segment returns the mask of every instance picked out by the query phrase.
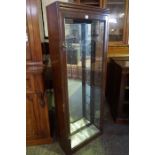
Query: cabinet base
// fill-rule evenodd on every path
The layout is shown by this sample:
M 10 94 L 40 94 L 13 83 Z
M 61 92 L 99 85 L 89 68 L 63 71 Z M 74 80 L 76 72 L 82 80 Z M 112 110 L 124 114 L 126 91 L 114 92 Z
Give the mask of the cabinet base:
M 120 124 L 129 124 L 129 119 L 121 118 L 116 118 L 115 123 Z
M 26 140 L 26 145 L 28 146 L 35 145 L 48 144 L 52 143 L 52 139 L 50 136 L 49 138 L 45 138 L 35 139 L 31 140 L 33 139 L 29 140 Z

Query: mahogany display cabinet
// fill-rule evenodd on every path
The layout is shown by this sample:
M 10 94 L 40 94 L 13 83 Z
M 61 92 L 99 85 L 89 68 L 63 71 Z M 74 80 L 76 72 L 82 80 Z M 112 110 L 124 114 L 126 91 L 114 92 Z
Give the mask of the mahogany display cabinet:
M 57 130 L 59 142 L 65 153 L 69 155 L 98 135 L 102 133 L 103 123 L 103 106 L 105 102 L 105 86 L 107 57 L 108 35 L 108 18 L 109 10 L 97 8 L 89 6 L 70 3 L 58 2 L 54 2 L 47 7 L 48 32 L 49 36 L 49 41 L 50 53 L 52 68 L 52 75 L 55 99 L 56 112 L 57 126 Z

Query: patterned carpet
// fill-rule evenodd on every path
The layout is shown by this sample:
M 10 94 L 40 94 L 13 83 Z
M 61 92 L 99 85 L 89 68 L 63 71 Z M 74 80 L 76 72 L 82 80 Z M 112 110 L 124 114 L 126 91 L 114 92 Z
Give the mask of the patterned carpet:
M 108 104 L 106 104 L 104 112 L 104 130 L 103 135 L 95 139 L 84 147 L 73 154 L 76 155 L 129 155 L 129 126 L 127 125 L 122 125 L 114 124 L 109 113 L 109 109 L 107 105 Z M 29 155 L 65 155 L 63 151 L 57 142 L 55 142 L 53 143 L 48 145 L 44 145 L 32 146 L 27 147 L 27 151 L 26 154 Z

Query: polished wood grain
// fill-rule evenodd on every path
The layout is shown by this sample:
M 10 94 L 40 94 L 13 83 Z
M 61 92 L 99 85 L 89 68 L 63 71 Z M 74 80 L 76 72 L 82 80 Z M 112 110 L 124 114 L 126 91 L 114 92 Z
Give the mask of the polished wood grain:
M 31 58 L 30 60 L 28 59 L 30 61 L 42 61 L 42 55 L 41 44 L 40 37 L 39 22 L 39 18 L 38 7 L 39 1 L 37 0 L 26 0 L 26 12 L 27 24 L 28 34 L 29 38 L 28 36 L 28 40 L 30 47 L 31 54 Z
M 26 91 L 29 92 L 30 90 L 30 92 L 34 90 L 34 85 L 33 76 L 31 74 L 27 74 L 26 79 Z
M 31 51 L 30 42 L 30 38 L 29 33 L 30 35 L 28 27 L 27 18 L 26 20 L 26 35 L 27 39 L 26 44 L 26 60 L 30 61 L 31 59 Z
M 28 139 L 26 140 L 28 144 L 28 146 L 32 146 L 46 144 L 51 144 L 51 137 L 47 137 L 49 138 L 38 138 Z
M 40 36 L 39 25 L 39 21 L 38 6 L 40 2 L 39 0 L 26 0 L 26 30 L 27 34 L 26 51 L 26 144 L 29 145 L 44 144 L 53 142 L 51 140 L 49 126 L 48 110 L 47 103 L 47 98 L 45 94 L 43 75 L 44 66 L 42 60 L 42 53 Z
M 34 96 L 31 94 L 27 94 L 26 97 L 27 102 L 26 105 L 26 115 L 27 113 L 26 118 L 26 132 L 27 136 L 26 134 L 27 139 L 34 137 L 37 137 L 37 126 L 35 125 L 38 125 L 34 122 L 36 122 L 35 120 L 34 105 L 33 107 L 34 103 L 33 105 L 34 101 Z
M 129 55 L 129 46 L 123 45 L 125 46 L 119 45 L 120 46 L 116 45 L 114 46 L 109 46 L 108 49 L 108 55 L 109 59 L 111 57 L 128 57 Z
M 33 141 L 33 143 L 36 142 L 36 144 L 38 144 L 37 140 L 39 139 L 39 144 L 41 143 L 41 139 L 43 139 L 42 144 L 46 144 L 45 139 L 49 140 L 50 139 L 51 141 L 49 126 L 48 110 L 47 103 L 47 97 L 45 96 L 45 92 L 43 86 L 43 81 L 42 73 L 29 73 L 31 72 L 27 73 L 27 83 L 28 87 L 26 95 L 26 129 L 27 145 L 30 145 L 32 140 Z M 49 143 L 49 141 L 46 142 Z

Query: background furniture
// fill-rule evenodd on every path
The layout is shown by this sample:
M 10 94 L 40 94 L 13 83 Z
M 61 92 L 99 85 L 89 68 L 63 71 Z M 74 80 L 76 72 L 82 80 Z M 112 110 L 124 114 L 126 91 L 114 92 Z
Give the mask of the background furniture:
M 38 9 L 39 1 L 37 0 L 27 0 L 26 3 L 26 33 L 27 37 L 26 44 L 26 144 L 29 145 L 43 144 L 47 143 L 51 143 L 50 131 L 49 128 L 48 111 L 46 98 L 44 86 L 43 81 L 43 66 L 42 57 L 41 42 L 40 37 Z
M 107 84 L 106 94 L 107 100 L 109 104 L 112 115 L 116 123 L 127 123 L 129 120 L 129 62 L 127 57 L 125 58 L 114 58 L 110 59 L 110 61 L 108 65 Z
M 108 53 L 108 57 L 123 56 L 128 56 L 129 51 L 128 40 L 128 14 L 129 8 L 128 10 L 129 4 L 129 0 L 77 0 L 76 3 L 80 3 L 88 5 L 96 6 L 102 8 L 109 8 L 110 10 L 110 14 L 109 33 L 109 44 Z

